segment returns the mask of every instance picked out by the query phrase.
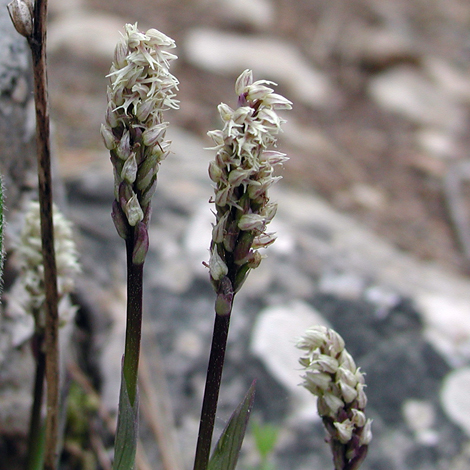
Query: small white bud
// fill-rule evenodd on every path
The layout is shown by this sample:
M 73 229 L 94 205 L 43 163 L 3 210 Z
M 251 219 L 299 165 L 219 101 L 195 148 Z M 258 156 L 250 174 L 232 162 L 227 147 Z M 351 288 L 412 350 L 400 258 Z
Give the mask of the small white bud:
M 257 214 L 244 214 L 240 219 L 238 223 L 239 229 L 245 231 L 257 231 L 261 232 L 265 230 L 266 222 L 265 218 L 261 215 Z
M 121 178 L 131 184 L 136 180 L 136 178 L 138 167 L 136 159 L 136 155 L 133 151 L 130 156 L 124 163 L 121 173 Z
M 313 394 L 318 394 L 320 390 L 323 392 L 327 390 L 330 385 L 331 381 L 331 376 L 327 373 L 316 371 L 310 371 L 309 369 L 304 377 L 304 381 L 303 386 Z
M 367 402 L 367 397 L 364 391 L 365 385 L 360 383 L 356 386 L 357 394 L 357 404 L 358 408 L 362 410 L 366 408 Z
M 212 234 L 212 239 L 214 243 L 222 243 L 226 233 L 226 225 L 229 214 L 230 216 L 230 211 L 226 211 L 224 215 L 220 218 L 216 225 L 213 227 Z
M 352 357 L 348 352 L 344 349 L 341 353 L 338 359 L 340 366 L 351 371 L 355 372 L 357 368 L 353 358 Z
M 371 442 L 372 438 L 372 432 L 371 430 L 372 420 L 368 419 L 362 431 L 361 437 L 360 438 L 359 445 L 367 445 Z
M 334 373 L 338 370 L 338 361 L 332 357 L 324 354 L 319 354 L 312 363 L 312 366 L 317 367 L 323 372 Z
M 126 130 L 123 134 L 117 146 L 116 151 L 118 157 L 123 160 L 127 160 L 129 157 L 131 153 L 130 142 L 130 135 L 128 130 Z
M 143 219 L 143 212 L 140 205 L 136 193 L 128 201 L 123 209 L 128 219 L 129 225 L 134 226 Z
M 343 382 L 339 382 L 338 385 L 341 391 L 341 393 L 345 403 L 349 404 L 350 403 L 358 396 L 358 393 L 355 388 L 354 388 L 347 384 Z
M 247 69 L 237 78 L 235 86 L 235 91 L 237 95 L 240 95 L 244 93 L 245 88 L 253 83 L 253 75 L 251 70 Z
M 342 444 L 346 444 L 347 443 L 351 440 L 353 432 L 355 428 L 354 424 L 348 419 L 346 419 L 346 420 L 340 423 L 339 422 L 335 422 L 333 423 L 337 431 L 337 435 L 338 439 Z
M 101 130 L 100 130 L 105 146 L 108 150 L 112 150 L 116 148 L 117 144 L 117 141 L 109 127 L 103 124 L 101 124 Z
M 358 381 L 355 374 L 349 370 L 342 367 L 339 367 L 336 373 L 336 376 L 337 380 L 352 387 L 356 387 L 358 383 Z
M 228 272 L 228 268 L 227 266 L 218 253 L 217 244 L 214 243 L 214 246 L 211 253 L 209 264 L 209 268 L 210 274 L 213 279 L 217 281 L 222 279 Z
M 335 416 L 339 409 L 343 407 L 344 405 L 343 401 L 332 393 L 331 392 L 327 392 L 322 397 L 326 406 L 328 410 L 329 411 L 327 415 L 333 417 Z
M 352 421 L 354 422 L 357 427 L 364 427 L 366 423 L 366 418 L 364 412 L 360 411 L 356 409 L 352 409 L 353 417 Z

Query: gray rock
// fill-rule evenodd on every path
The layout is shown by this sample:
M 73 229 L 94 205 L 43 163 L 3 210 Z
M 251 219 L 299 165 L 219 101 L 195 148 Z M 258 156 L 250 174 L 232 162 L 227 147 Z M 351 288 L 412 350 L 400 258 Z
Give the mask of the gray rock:
M 332 87 L 326 75 L 313 67 L 305 58 L 301 56 L 297 49 L 288 43 L 277 39 L 261 36 L 248 37 L 209 29 L 193 29 L 187 33 L 183 47 L 189 61 L 195 65 L 212 72 L 227 74 L 238 74 L 243 70 L 247 68 L 256 70 L 255 80 L 262 78 L 273 80 L 289 88 L 288 97 L 292 100 L 296 99 L 313 106 L 323 106 L 330 104 L 333 92 Z

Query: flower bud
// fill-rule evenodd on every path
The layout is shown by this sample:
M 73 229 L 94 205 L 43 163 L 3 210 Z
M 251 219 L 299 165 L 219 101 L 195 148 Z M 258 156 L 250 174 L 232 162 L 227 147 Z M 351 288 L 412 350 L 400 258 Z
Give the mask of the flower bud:
M 136 184 L 138 189 L 142 191 L 149 186 L 152 182 L 153 177 L 154 177 L 158 170 L 158 163 L 161 157 L 161 152 L 153 152 L 145 158 L 139 167 L 136 180 Z
M 344 400 L 344 402 L 348 404 L 355 400 L 358 395 L 358 393 L 356 389 L 345 383 L 340 381 L 338 385 L 341 391 L 342 396 Z
M 101 124 L 101 130 L 100 130 L 105 146 L 108 150 L 112 150 L 115 149 L 118 143 L 111 130 L 108 126 Z
M 107 125 L 111 128 L 115 128 L 117 127 L 119 122 L 117 113 L 116 112 L 116 104 L 111 100 L 109 100 L 108 103 L 105 116 L 105 120 Z
M 339 367 L 336 373 L 336 376 L 337 380 L 348 385 L 353 388 L 357 386 L 358 381 L 355 374 L 349 370 L 342 367 Z
M 238 228 L 236 220 L 232 220 L 226 229 L 224 233 L 223 244 L 224 248 L 227 252 L 232 253 L 236 247 L 240 231 Z M 230 215 L 230 211 L 226 212 Z
M 311 371 L 309 370 L 304 377 L 304 381 L 303 386 L 312 393 L 316 395 L 320 394 L 328 389 L 330 385 L 331 381 L 331 375 L 327 373 L 318 371 Z
M 250 268 L 251 269 L 256 269 L 260 264 L 263 258 L 263 256 L 257 251 L 251 251 L 251 257 L 247 260 L 247 264 Z
M 230 216 L 230 211 L 226 211 L 225 214 L 220 217 L 215 226 L 213 226 L 212 235 L 212 239 L 214 243 L 222 243 L 224 239 L 224 237 L 226 233 L 226 225 L 225 227 L 229 214 Z
M 112 206 L 112 211 L 111 216 L 119 236 L 124 239 L 127 239 L 129 231 L 129 224 L 127 219 L 118 202 L 114 199 Z
M 233 292 L 232 285 L 228 277 L 224 276 L 220 281 L 218 289 L 216 301 L 215 306 L 215 311 L 217 315 L 223 316 L 227 315 L 231 312 L 233 300 Z
M 33 32 L 33 14 L 32 10 L 28 4 L 23 0 L 12 0 L 7 6 L 8 11 L 13 24 L 18 33 L 26 38 L 30 38 Z
M 163 137 L 165 131 L 169 124 L 165 122 L 160 124 L 159 124 L 145 130 L 142 136 L 144 145 L 151 147 L 155 146 Z
M 357 368 L 353 358 L 352 357 L 348 352 L 344 349 L 341 353 L 338 359 L 340 366 L 351 371 L 355 372 Z
M 223 170 L 217 165 L 215 161 L 211 161 L 209 167 L 208 171 L 210 179 L 214 182 L 217 183 L 222 180 L 222 178 L 224 174 Z
M 242 95 L 244 92 L 246 87 L 252 84 L 253 82 L 253 78 L 252 71 L 248 69 L 247 69 L 237 78 L 235 86 L 235 91 L 237 95 Z
M 131 184 L 135 181 L 137 173 L 137 165 L 136 156 L 135 152 L 132 152 L 129 158 L 125 161 L 120 175 L 122 180 L 126 181 Z
M 338 422 L 334 422 L 333 424 L 337 431 L 337 435 L 338 439 L 342 444 L 346 444 L 347 443 L 351 440 L 353 432 L 355 428 L 354 424 L 348 419 L 346 419 L 346 420 L 340 423 Z
M 142 207 L 146 208 L 150 203 L 152 198 L 155 193 L 157 185 L 157 176 L 155 173 L 152 178 L 151 182 L 144 191 L 141 196 L 141 203 Z
M 210 258 L 209 265 L 209 270 L 211 278 L 216 281 L 221 280 L 228 272 L 227 266 L 218 253 L 217 244 L 214 243 Z
M 124 40 L 122 38 L 117 44 L 115 48 L 114 55 L 114 64 L 116 68 L 116 69 L 120 69 L 124 68 L 127 64 L 127 58 L 128 52 L 129 54 L 128 48 Z
M 142 209 L 140 205 L 136 193 L 127 202 L 123 209 L 128 219 L 129 225 L 134 226 L 143 219 L 143 213 Z
M 357 404 L 358 408 L 362 410 L 366 408 L 367 402 L 367 397 L 364 391 L 365 385 L 360 383 L 356 386 L 357 394 Z
M 116 149 L 116 153 L 119 158 L 123 160 L 127 160 L 129 157 L 131 153 L 130 142 L 130 135 L 128 130 L 126 130 L 119 141 L 118 145 Z
M 352 420 L 356 425 L 358 427 L 364 427 L 367 421 L 364 412 L 360 411 L 356 409 L 352 409 L 353 418 Z
M 134 247 L 132 255 L 132 263 L 135 265 L 140 265 L 144 263 L 146 255 L 148 251 L 149 245 L 149 239 L 147 227 L 143 222 L 138 222 L 135 227 L 134 236 Z
M 266 220 L 264 216 L 257 214 L 244 214 L 240 219 L 238 223 L 239 229 L 243 231 L 254 231 L 263 232 L 265 228 L 266 224 Z
M 368 419 L 363 429 L 362 430 L 360 438 L 359 445 L 367 445 L 371 442 L 372 438 L 372 432 L 371 430 L 372 420 Z
M 265 233 L 255 236 L 252 246 L 253 249 L 265 248 L 272 244 L 277 239 L 277 235 L 274 233 Z
M 218 206 L 223 207 L 227 205 L 228 201 L 232 194 L 232 190 L 231 186 L 226 186 L 218 190 L 217 191 L 215 195 L 215 204 Z
M 234 110 L 229 106 L 224 103 L 220 103 L 222 104 L 219 104 L 218 109 L 220 115 L 223 121 L 229 121 L 232 117 L 234 113 Z

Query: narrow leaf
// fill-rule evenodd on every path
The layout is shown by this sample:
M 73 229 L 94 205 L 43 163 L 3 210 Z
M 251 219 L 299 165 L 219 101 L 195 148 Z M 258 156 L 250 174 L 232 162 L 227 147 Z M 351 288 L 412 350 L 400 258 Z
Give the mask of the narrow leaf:
M 115 437 L 113 470 L 132 470 L 134 467 L 137 444 L 138 420 L 138 396 L 137 394 L 133 407 L 130 402 L 127 387 L 123 374 L 121 374 L 121 382 L 119 406 L 117 432 Z
M 246 395 L 232 415 L 217 444 L 209 461 L 208 470 L 234 470 L 236 466 L 251 411 L 253 406 L 255 391 L 255 380 L 250 387 Z

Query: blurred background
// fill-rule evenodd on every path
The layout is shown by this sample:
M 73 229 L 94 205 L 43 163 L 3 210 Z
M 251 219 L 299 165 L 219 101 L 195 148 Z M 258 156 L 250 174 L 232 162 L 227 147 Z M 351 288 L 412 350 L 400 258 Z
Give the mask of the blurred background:
M 218 433 L 254 377 L 258 378 L 255 419 L 278 427 L 280 434 L 276 455 L 278 468 L 297 470 L 329 468 L 331 461 L 312 397 L 298 387 L 299 373 L 293 339 L 314 323 L 330 324 L 342 335 L 359 365 L 367 372 L 370 417 L 374 419 L 374 440 L 364 470 L 464 470 L 470 466 L 470 411 L 468 396 L 470 377 L 470 287 L 468 263 L 470 252 L 469 116 L 470 104 L 470 3 L 465 0 L 50 0 L 48 47 L 50 93 L 55 149 L 77 231 L 85 274 L 79 281 L 76 362 L 89 376 L 111 414 L 117 405 L 125 305 L 124 250 L 109 217 L 113 189 L 111 165 L 99 133 L 106 105 L 106 78 L 123 24 L 138 22 L 140 29 L 157 28 L 176 40 L 178 58 L 172 70 L 180 81 L 180 110 L 167 114 L 174 152 L 162 166 L 152 222 L 147 270 L 144 358 L 151 376 L 143 390 L 142 435 L 148 460 L 157 467 L 160 455 L 149 428 L 158 420 L 143 401 L 158 402 L 166 376 L 172 403 L 160 405 L 168 411 L 172 407 L 184 466 L 190 468 L 196 433 L 212 323 L 213 293 L 201 263 L 207 256 L 212 218 L 207 202 L 211 193 L 206 166 L 212 155 L 206 131 L 221 127 L 216 105 L 222 102 L 235 106 L 234 80 L 246 68 L 253 69 L 255 79 L 269 79 L 280 85 L 275 89 L 293 102 L 278 148 L 291 157 L 282 174 L 284 178 L 273 193 L 280 209 L 272 227 L 280 236 L 237 297 L 217 424 Z M 69 468 L 82 468 L 88 447 L 67 444 Z M 260 468 L 252 430 L 246 442 L 243 468 Z M 101 421 L 79 404 L 77 414 L 88 417 L 91 438 L 101 435 Z M 104 436 L 101 449 L 109 464 L 113 439 Z
M 56 0 L 51 2 L 49 38 L 49 72 L 51 103 L 62 173 L 70 177 L 87 163 L 104 158 L 99 129 L 105 107 L 106 74 L 109 69 L 113 48 L 124 23 L 138 22 L 141 29 L 155 27 L 176 40 L 179 59 L 174 66 L 174 73 L 180 80 L 181 109 L 170 116 L 171 123 L 204 139 L 207 131 L 219 125 L 216 107 L 221 101 L 234 105 L 233 82 L 242 70 L 252 67 L 256 79 L 270 79 L 280 84 L 278 90 L 295 104 L 289 115 L 280 147 L 292 158 L 284 172 L 284 183 L 318 193 L 336 208 L 352 215 L 395 245 L 425 260 L 436 261 L 457 272 L 466 272 L 468 266 L 447 205 L 463 204 L 447 186 L 455 187 L 465 174 L 462 163 L 469 157 L 468 139 L 470 92 L 469 64 L 470 50 L 470 4 L 465 0 L 309 0 L 301 1 L 279 0 Z M 466 200 L 464 183 L 458 192 Z

